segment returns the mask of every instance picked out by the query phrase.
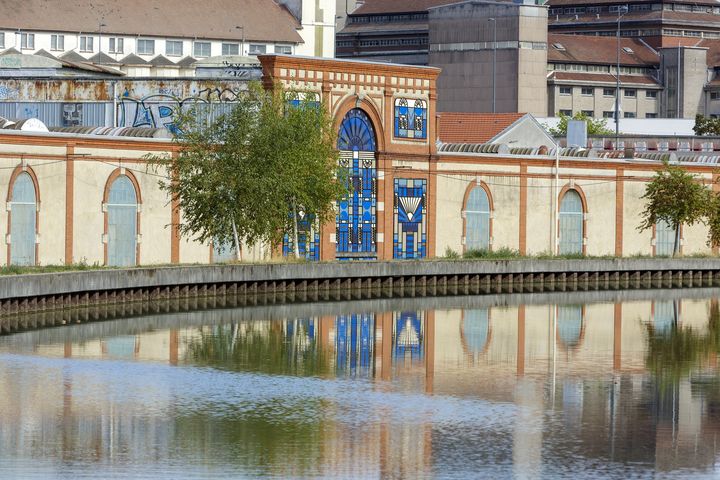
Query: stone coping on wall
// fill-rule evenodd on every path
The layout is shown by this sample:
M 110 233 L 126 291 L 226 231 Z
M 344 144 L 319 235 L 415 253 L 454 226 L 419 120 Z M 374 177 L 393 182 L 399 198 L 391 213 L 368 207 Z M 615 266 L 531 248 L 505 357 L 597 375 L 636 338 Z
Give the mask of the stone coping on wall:
M 547 274 L 551 275 L 633 274 L 645 275 L 672 272 L 692 272 L 696 274 L 720 272 L 720 258 L 598 259 L 554 260 L 550 259 L 455 261 L 438 260 L 424 261 L 362 262 L 299 263 L 293 264 L 250 264 L 194 266 L 156 267 L 17 275 L 0 277 L 0 300 L 16 299 L 92 292 L 158 288 L 162 287 L 214 285 L 256 282 L 291 282 L 379 280 L 397 278 L 428 278 L 461 276 L 534 275 Z

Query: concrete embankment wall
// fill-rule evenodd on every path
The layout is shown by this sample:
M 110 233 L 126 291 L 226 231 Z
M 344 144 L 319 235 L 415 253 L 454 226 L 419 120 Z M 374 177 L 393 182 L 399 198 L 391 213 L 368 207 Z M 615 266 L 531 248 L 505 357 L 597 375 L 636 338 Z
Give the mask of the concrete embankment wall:
M 687 258 L 683 259 L 628 259 L 469 261 L 438 261 L 270 264 L 142 268 L 123 270 L 104 270 L 0 277 L 0 332 L 5 333 L 60 324 L 193 309 L 343 300 L 362 300 L 383 298 L 552 292 L 720 286 L 720 259 Z

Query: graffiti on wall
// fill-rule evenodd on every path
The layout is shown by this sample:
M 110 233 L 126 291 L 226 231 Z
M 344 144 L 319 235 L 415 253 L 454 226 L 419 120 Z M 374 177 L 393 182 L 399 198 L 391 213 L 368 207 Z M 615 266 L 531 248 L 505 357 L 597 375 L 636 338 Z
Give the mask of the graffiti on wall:
M 237 89 L 221 87 L 207 87 L 194 92 L 189 96 L 182 97 L 181 93 L 169 88 L 159 88 L 157 92 L 147 95 L 137 96 L 131 91 L 126 89 L 120 97 L 118 104 L 118 126 L 125 127 L 136 127 L 165 128 L 172 132 L 177 134 L 176 117 L 176 112 L 186 108 L 194 107 L 213 118 L 214 114 L 227 112 L 229 104 L 236 102 L 241 90 Z
M 12 87 L 4 85 L 0 85 L 0 100 L 11 100 L 19 98 L 19 91 Z

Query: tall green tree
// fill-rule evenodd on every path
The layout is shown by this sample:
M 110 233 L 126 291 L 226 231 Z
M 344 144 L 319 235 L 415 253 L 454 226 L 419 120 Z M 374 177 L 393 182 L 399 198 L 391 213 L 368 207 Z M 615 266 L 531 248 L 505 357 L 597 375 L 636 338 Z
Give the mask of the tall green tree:
M 642 220 L 638 229 L 642 231 L 653 228 L 660 221 L 664 221 L 674 229 L 675 235 L 673 250 L 673 255 L 678 255 L 680 243 L 680 225 L 690 225 L 700 222 L 706 223 L 708 208 L 713 200 L 711 191 L 695 175 L 691 174 L 681 167 L 665 161 L 663 166 L 646 186 L 645 194 L 641 197 L 646 201 L 645 208 L 641 215 Z
M 202 110 L 193 108 L 176 112 L 176 142 L 178 151 L 175 160 L 157 156 L 149 157 L 150 164 L 158 171 L 166 171 L 167 177 L 159 181 L 160 188 L 178 201 L 181 213 L 180 234 L 201 242 L 213 241 L 220 245 L 233 244 L 240 258 L 240 244 L 254 245 L 260 243 L 277 244 L 293 224 L 297 225 L 297 208 L 303 208 L 315 214 L 319 221 L 326 221 L 332 214 L 334 201 L 341 198 L 345 190 L 343 181 L 338 176 L 337 156 L 332 121 L 327 109 L 311 95 L 292 95 L 278 86 L 267 91 L 258 83 L 251 83 L 246 91 L 242 92 L 230 112 L 212 120 L 201 114 Z M 292 98 L 295 106 L 289 107 Z

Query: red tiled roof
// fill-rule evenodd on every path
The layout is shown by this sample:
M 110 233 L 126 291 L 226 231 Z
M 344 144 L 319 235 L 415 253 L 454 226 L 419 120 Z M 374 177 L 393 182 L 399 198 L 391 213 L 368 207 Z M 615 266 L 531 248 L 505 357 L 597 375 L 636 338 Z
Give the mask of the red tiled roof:
M 474 143 L 479 144 L 486 143 L 526 114 L 522 113 L 500 113 L 496 114 L 488 113 L 456 113 L 444 112 L 439 114 L 439 138 L 442 143 Z
M 567 72 L 555 71 L 547 78 L 550 80 L 555 80 L 561 83 L 564 81 L 568 82 L 591 83 L 601 83 L 614 85 L 616 82 L 616 76 L 608 73 L 595 73 Z M 654 78 L 644 75 L 621 75 L 620 80 L 623 86 L 631 85 L 662 86 Z
M 448 4 L 455 3 L 459 0 L 366 0 L 364 4 L 351 13 L 354 15 L 382 14 L 391 13 L 404 13 L 425 12 L 428 8 Z
M 617 41 L 615 37 L 611 37 L 584 35 L 558 34 L 550 33 L 548 37 L 548 62 L 567 63 L 602 64 L 615 64 L 617 57 Z M 645 44 L 636 38 L 621 38 L 620 43 L 621 47 L 620 58 L 621 65 L 631 65 L 654 66 L 659 64 L 659 55 Z M 563 49 L 555 49 L 555 44 L 561 45 Z M 626 48 L 631 49 L 633 53 L 627 53 Z

